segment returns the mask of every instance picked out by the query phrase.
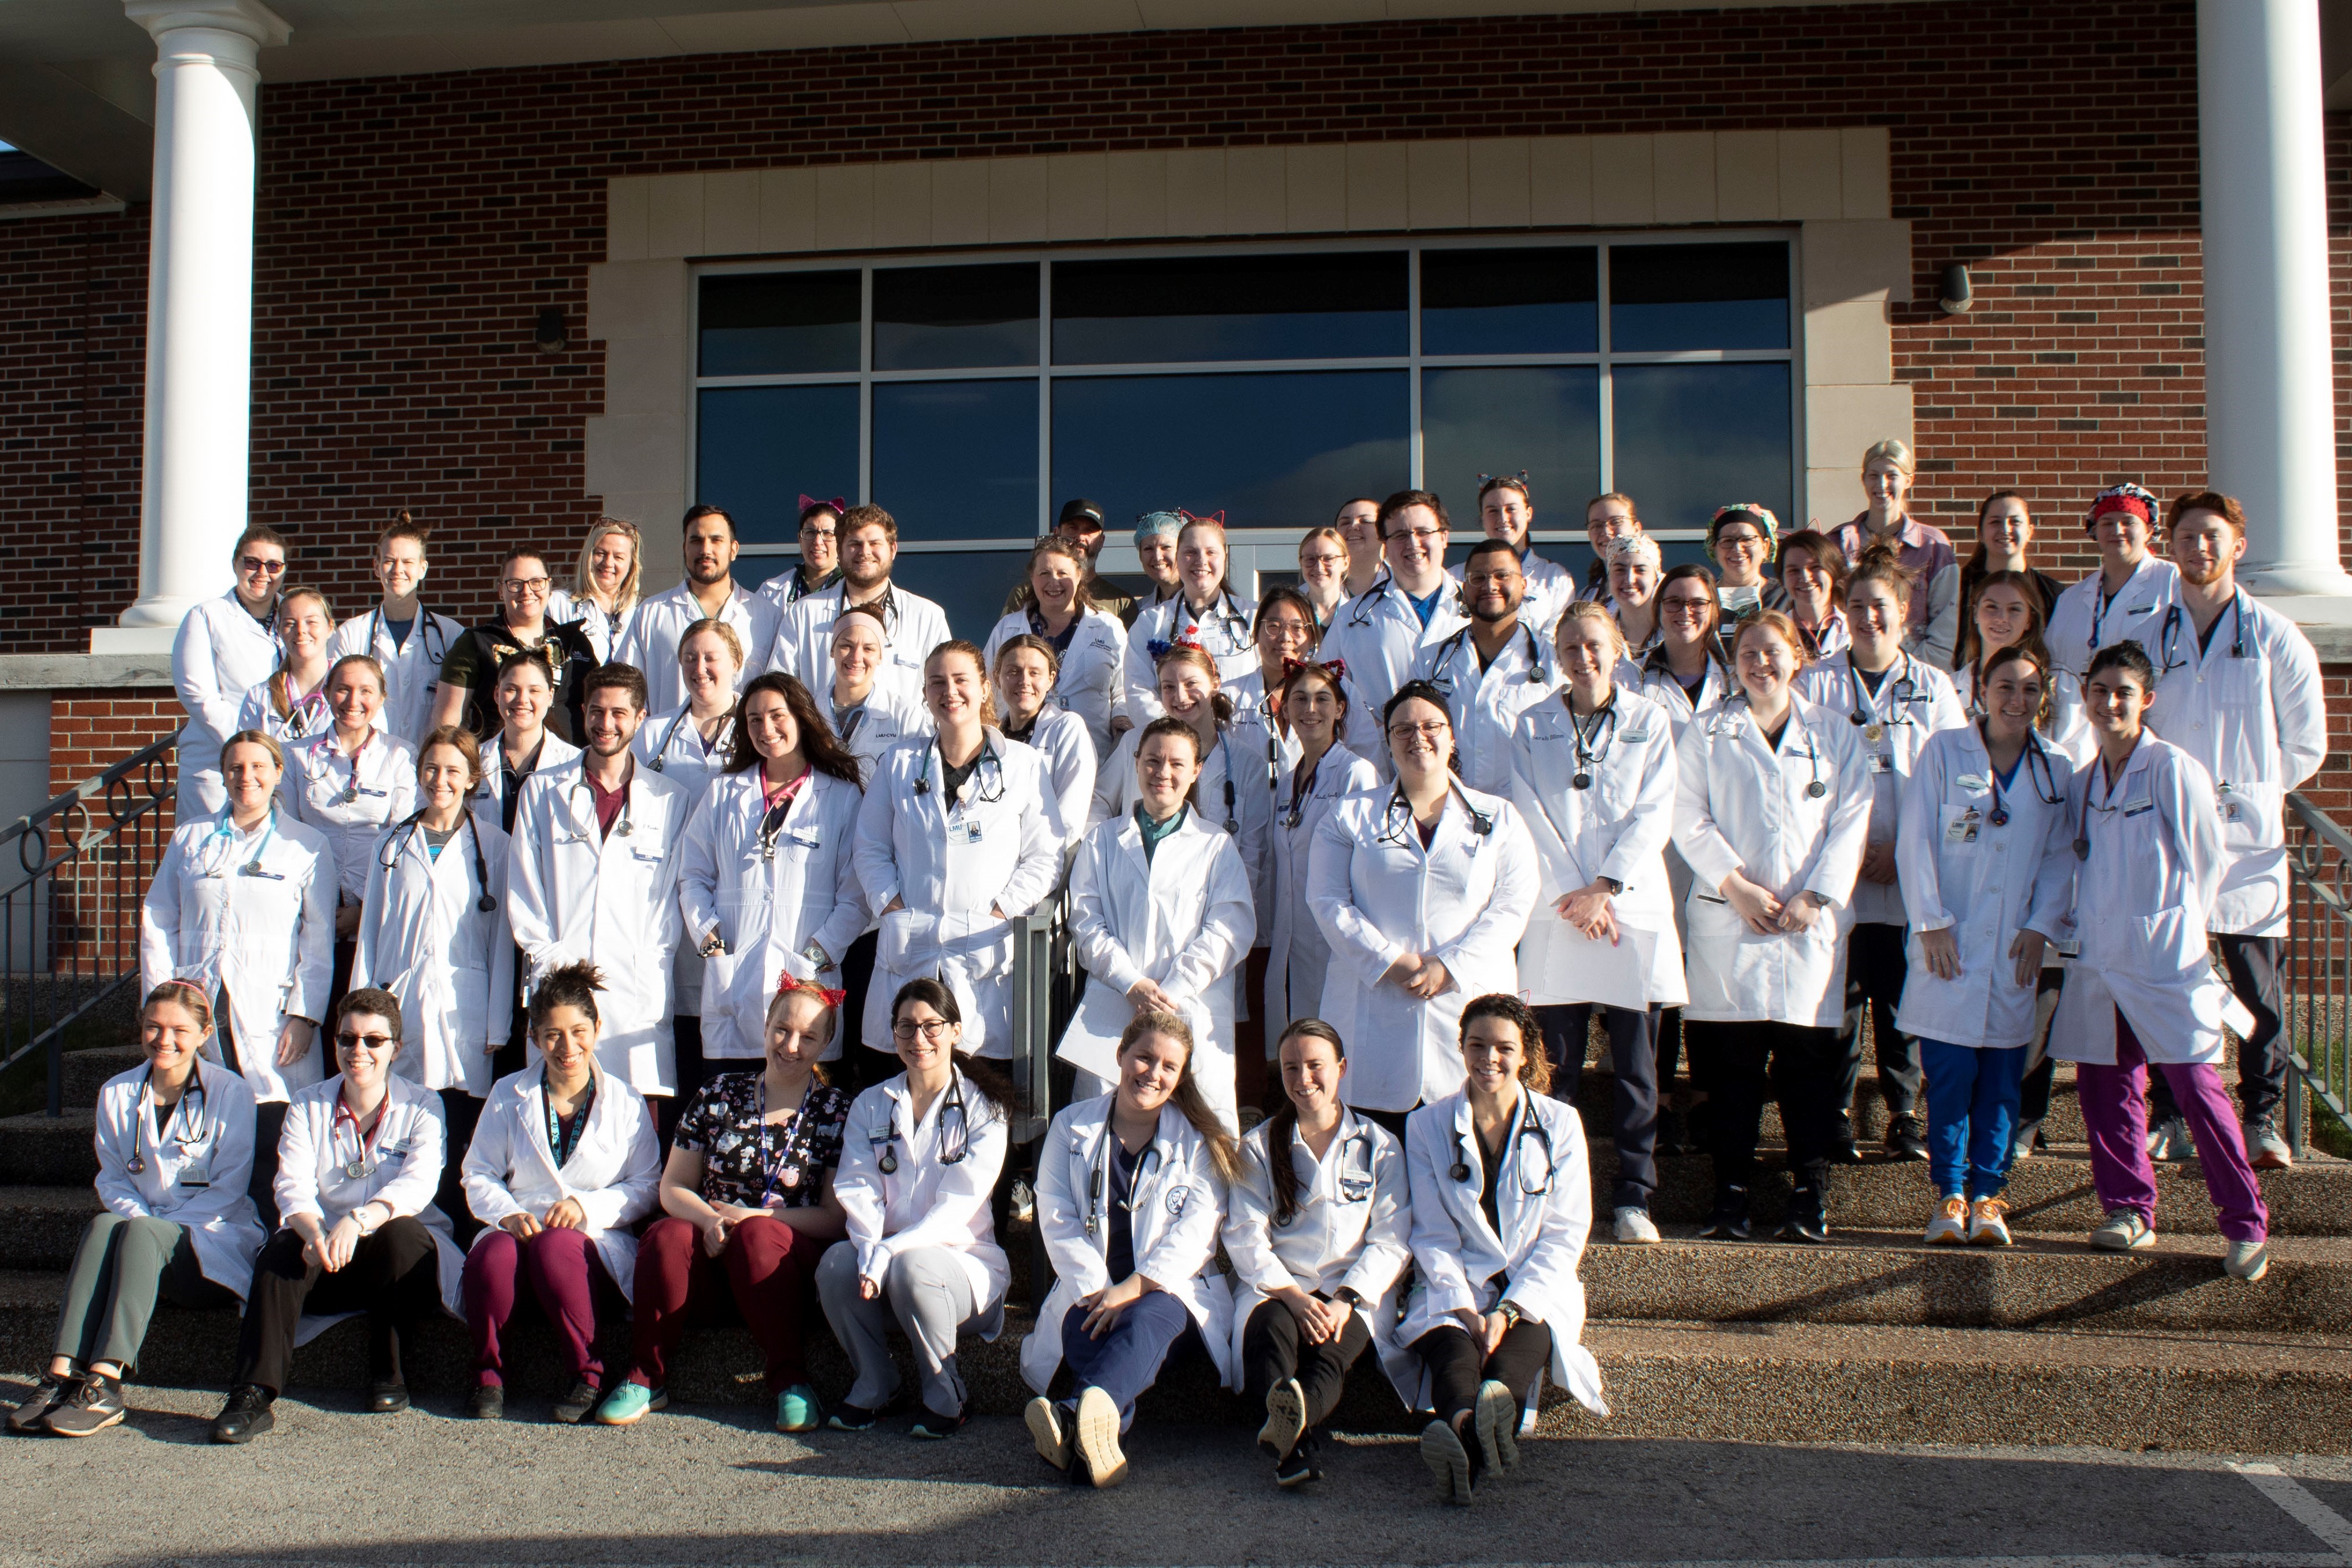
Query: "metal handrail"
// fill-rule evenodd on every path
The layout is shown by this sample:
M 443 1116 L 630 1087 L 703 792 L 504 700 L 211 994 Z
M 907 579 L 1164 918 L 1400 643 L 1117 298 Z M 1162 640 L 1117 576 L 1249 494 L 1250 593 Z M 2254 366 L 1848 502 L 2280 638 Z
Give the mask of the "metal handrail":
M 62 1047 L 68 1029 L 137 979 L 140 907 L 169 838 L 163 809 L 175 795 L 175 733 L 160 738 L 0 830 L 0 848 L 13 843 L 22 875 L 0 892 L 0 1042 L 2 1072 L 38 1051 L 47 1054 L 47 1114 L 62 1115 Z
M 2352 1127 L 2352 835 L 2300 793 L 2285 795 L 2286 857 L 2291 871 L 2290 928 L 2281 972 L 2290 1064 L 2282 1110 L 2291 1148 L 2298 1157 L 2305 1152 L 2303 1093 L 2306 1093 L 2343 1128 Z

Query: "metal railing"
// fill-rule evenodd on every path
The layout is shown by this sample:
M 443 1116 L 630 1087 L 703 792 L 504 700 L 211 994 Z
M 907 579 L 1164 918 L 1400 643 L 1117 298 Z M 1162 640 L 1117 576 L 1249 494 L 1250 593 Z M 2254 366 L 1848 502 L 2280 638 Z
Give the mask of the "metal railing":
M 2299 1157 L 2305 1151 L 2305 1092 L 2341 1127 L 2352 1126 L 2352 835 L 2300 794 L 2285 796 L 2286 847 L 2292 879 L 2290 931 L 2282 964 L 2281 983 L 2287 1016 L 2284 1026 L 2290 1043 L 2290 1065 L 2281 1112 L 2292 1149 Z
M 0 831 L 0 857 L 13 850 L 21 872 L 0 894 L 0 1042 L 2 1072 L 37 1052 L 47 1055 L 47 1114 L 62 1114 L 62 1051 L 68 1029 L 135 983 L 139 973 L 139 917 L 143 897 L 171 837 L 163 808 L 175 795 L 174 733 L 154 742 Z

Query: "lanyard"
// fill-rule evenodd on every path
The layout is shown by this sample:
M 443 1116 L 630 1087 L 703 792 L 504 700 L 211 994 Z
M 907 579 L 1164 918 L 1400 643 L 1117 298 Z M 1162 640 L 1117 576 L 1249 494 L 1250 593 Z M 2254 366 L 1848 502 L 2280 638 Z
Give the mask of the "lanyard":
M 760 1154 L 765 1176 L 759 1203 L 755 1206 L 763 1209 L 770 1207 L 779 1187 L 798 1188 L 802 1178 L 800 1171 L 785 1169 L 796 1145 L 803 1142 L 808 1097 L 816 1084 L 814 1076 L 804 1088 L 799 1106 L 795 1108 L 782 1146 L 772 1163 L 769 1160 L 770 1128 L 766 1119 L 767 1101 L 764 1069 L 759 1074 L 758 1121 Z
M 596 1084 L 593 1071 L 583 1096 L 575 1106 L 571 1118 L 560 1118 L 554 1108 L 554 1096 L 544 1064 L 541 1074 L 543 1104 L 546 1115 L 548 1142 L 558 1170 L 569 1161 L 585 1130 L 596 1096 Z

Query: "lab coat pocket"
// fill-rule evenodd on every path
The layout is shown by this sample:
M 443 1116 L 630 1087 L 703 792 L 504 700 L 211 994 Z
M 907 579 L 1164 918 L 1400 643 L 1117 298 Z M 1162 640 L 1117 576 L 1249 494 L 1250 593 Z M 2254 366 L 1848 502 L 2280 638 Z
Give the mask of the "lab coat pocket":
M 2210 952 L 2202 922 L 2191 919 L 2188 911 L 2176 906 L 2130 921 L 2136 929 L 2129 951 L 2145 955 L 2147 978 L 2167 978 L 2210 966 Z
M 939 952 L 939 917 L 903 908 L 883 916 L 877 942 L 877 964 L 887 972 L 901 973 L 936 961 Z
M 2217 798 L 2223 847 L 2233 855 L 2250 854 L 2278 843 L 2283 803 L 2278 786 L 2270 782 L 2231 783 Z

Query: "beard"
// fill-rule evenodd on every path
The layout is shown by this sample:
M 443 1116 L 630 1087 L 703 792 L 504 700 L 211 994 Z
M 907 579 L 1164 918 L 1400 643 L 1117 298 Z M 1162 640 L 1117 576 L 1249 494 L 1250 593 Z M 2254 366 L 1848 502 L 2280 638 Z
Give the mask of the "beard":
M 2230 569 L 2231 563 L 2218 559 L 2206 567 L 2197 568 L 2182 565 L 2178 567 L 2182 579 L 2191 585 L 2201 588 L 2210 586 L 2219 581 Z

